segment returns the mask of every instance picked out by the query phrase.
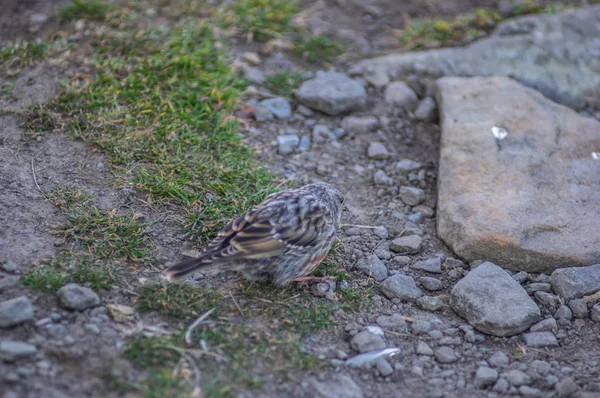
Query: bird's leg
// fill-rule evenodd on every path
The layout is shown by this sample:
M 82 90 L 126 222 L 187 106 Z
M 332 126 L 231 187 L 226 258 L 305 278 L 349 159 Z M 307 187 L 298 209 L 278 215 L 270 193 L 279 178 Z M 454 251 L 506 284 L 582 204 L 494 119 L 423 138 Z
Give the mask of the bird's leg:
M 328 283 L 332 281 L 336 281 L 338 279 L 334 276 L 317 277 L 313 276 L 305 276 L 301 277 L 298 277 L 292 280 L 293 282 L 320 283 Z

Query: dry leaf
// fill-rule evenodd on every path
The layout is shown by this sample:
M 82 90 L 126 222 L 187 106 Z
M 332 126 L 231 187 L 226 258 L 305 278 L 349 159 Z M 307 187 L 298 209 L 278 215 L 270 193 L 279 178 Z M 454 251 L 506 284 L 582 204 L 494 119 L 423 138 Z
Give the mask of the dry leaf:
M 135 314 L 135 309 L 131 307 L 125 305 L 115 304 L 108 304 L 107 306 L 108 310 L 115 321 L 121 323 L 127 322 L 133 319 Z

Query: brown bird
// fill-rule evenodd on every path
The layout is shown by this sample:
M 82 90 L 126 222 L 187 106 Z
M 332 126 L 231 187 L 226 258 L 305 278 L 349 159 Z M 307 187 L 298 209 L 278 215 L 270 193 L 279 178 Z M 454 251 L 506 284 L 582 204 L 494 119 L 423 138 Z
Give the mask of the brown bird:
M 164 277 L 169 281 L 180 279 L 197 271 L 218 272 L 232 270 L 237 271 L 250 280 L 271 280 L 276 286 L 283 286 L 293 281 L 315 281 L 323 278 L 307 277 L 321 262 L 326 256 L 337 232 L 344 201 L 343 193 L 334 185 L 325 183 L 315 183 L 296 189 L 283 191 L 270 196 L 256 207 L 227 225 L 208 246 L 199 257 L 173 265 L 164 272 Z

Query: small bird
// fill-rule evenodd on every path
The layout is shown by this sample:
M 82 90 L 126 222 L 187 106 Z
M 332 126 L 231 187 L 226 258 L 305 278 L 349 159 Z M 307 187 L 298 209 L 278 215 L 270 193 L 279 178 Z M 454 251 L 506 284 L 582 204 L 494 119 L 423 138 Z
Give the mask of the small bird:
M 267 199 L 241 217 L 229 223 L 206 248 L 199 257 L 173 265 L 166 270 L 163 275 L 169 282 L 188 276 L 197 271 L 218 272 L 233 270 L 241 273 L 246 279 L 263 281 L 270 280 L 277 286 L 284 286 L 293 281 L 316 281 L 324 279 L 308 276 L 321 262 L 326 256 L 337 232 L 344 203 L 344 196 L 336 186 L 328 183 L 315 183 L 296 189 L 287 190 L 270 195 Z

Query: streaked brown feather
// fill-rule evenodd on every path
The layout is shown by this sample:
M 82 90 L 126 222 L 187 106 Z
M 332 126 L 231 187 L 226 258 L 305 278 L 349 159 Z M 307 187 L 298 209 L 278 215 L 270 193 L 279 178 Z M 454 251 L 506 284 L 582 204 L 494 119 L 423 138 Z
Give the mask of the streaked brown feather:
M 314 250 L 318 250 L 302 268 L 313 270 L 322 258 L 321 249 L 326 254 L 339 220 L 339 209 L 336 201 L 330 210 L 327 200 L 312 193 L 308 187 L 305 193 L 300 190 L 284 192 L 272 195 L 264 202 L 254 209 L 229 223 L 206 248 L 198 259 L 177 264 L 169 268 L 165 273 L 168 279 L 178 278 L 189 274 L 199 268 L 209 268 L 220 265 L 225 267 L 232 264 L 242 264 L 245 259 L 254 261 L 278 257 L 289 253 L 294 256 L 305 251 L 309 253 Z M 281 279 L 277 271 L 272 274 L 276 283 L 282 284 L 289 280 L 295 273 L 292 268 L 281 268 L 285 271 Z

